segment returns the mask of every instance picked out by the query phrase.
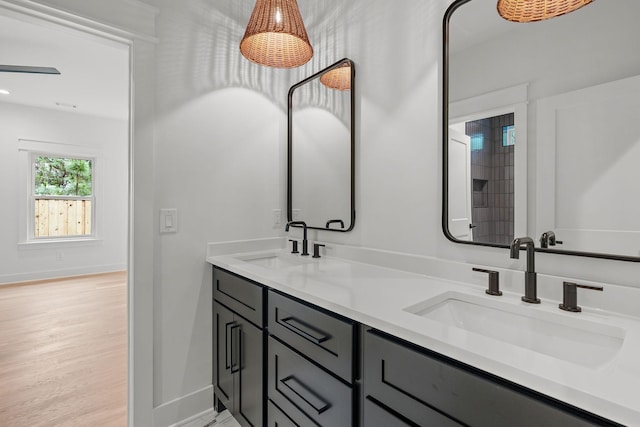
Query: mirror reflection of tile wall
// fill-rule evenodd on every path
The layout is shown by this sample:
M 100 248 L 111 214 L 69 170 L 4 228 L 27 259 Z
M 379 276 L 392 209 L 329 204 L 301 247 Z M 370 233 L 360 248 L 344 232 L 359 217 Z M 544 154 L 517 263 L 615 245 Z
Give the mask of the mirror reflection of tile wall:
M 473 198 L 472 203 L 472 222 L 475 227 L 473 233 L 473 241 L 484 242 L 509 245 L 514 237 L 514 144 L 514 113 L 467 122 L 465 126 L 465 132 L 471 139 L 471 170 Z

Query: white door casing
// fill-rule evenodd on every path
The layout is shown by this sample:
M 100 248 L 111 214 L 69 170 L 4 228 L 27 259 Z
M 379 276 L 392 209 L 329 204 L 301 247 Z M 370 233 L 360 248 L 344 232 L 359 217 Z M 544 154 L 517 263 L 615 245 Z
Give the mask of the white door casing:
M 448 200 L 448 225 L 449 231 L 454 238 L 465 241 L 473 241 L 471 222 L 471 180 L 470 147 L 470 137 L 451 128 L 449 129 L 448 168 L 449 175 L 448 180 L 449 185 Z

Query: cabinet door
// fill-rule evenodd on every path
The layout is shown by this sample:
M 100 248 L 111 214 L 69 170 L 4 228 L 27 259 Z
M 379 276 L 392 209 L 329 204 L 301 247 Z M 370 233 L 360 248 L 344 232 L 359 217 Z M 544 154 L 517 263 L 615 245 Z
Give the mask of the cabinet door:
M 408 425 L 419 426 L 457 426 L 461 425 L 452 419 L 452 414 L 439 413 L 433 405 L 439 396 L 443 395 L 455 405 L 461 404 L 455 401 L 458 393 L 437 370 L 432 369 L 427 358 L 421 354 L 385 339 L 368 330 L 365 335 L 363 384 L 366 401 L 373 399 L 383 404 L 410 421 Z M 365 407 L 365 420 L 373 417 L 366 411 L 373 410 L 379 412 L 380 408 Z
M 392 426 L 397 427 L 416 427 L 417 424 L 401 419 L 395 415 L 380 406 L 369 398 L 365 398 L 364 403 L 363 425 L 367 427 L 388 427 Z
M 214 391 L 218 400 L 226 407 L 230 410 L 232 410 L 234 371 L 234 358 L 237 359 L 236 349 L 234 348 L 235 340 L 232 340 L 233 335 L 237 333 L 237 326 L 234 320 L 234 314 L 225 307 L 214 301 L 213 306 L 213 368 L 213 377 Z
M 431 422 L 432 416 L 439 416 L 452 422 L 475 427 L 512 427 L 579 427 L 611 425 L 606 423 L 600 423 L 572 413 L 560 406 L 525 393 L 506 383 L 441 358 L 436 355 L 400 344 L 370 329 L 365 334 L 364 352 L 365 356 L 363 381 L 365 397 L 371 397 L 420 426 L 445 425 Z
M 264 404 L 263 357 L 263 336 L 262 331 L 244 319 L 236 315 L 235 319 L 238 326 L 233 339 L 233 345 L 237 345 L 238 363 L 234 386 L 235 390 L 233 415 L 242 426 L 261 426 L 265 417 Z
M 273 402 L 269 400 L 268 403 L 268 420 L 267 427 L 301 427 L 295 423 L 278 408 Z

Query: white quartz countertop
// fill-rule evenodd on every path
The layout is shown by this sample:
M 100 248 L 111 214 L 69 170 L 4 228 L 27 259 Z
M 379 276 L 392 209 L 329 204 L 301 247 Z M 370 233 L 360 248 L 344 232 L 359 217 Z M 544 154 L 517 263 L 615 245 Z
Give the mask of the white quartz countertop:
M 503 295 L 499 298 L 485 294 L 486 277 L 481 273 L 467 273 L 473 266 L 430 258 L 403 260 L 401 255 L 379 253 L 369 250 L 358 253 L 358 249 L 344 250 L 328 244 L 325 252 L 332 253 L 319 259 L 290 254 L 283 248 L 285 239 L 265 239 L 251 241 L 208 244 L 206 261 L 224 269 L 439 353 L 621 424 L 640 427 L 640 318 L 628 313 L 586 306 L 593 297 L 577 299 L 584 311 L 580 313 L 569 313 L 558 309 L 558 300 L 543 298 L 539 306 L 521 302 L 521 288 L 517 283 L 523 276 L 506 272 L 501 273 Z M 584 363 L 575 363 L 480 334 L 455 327 L 417 315 L 404 309 L 419 306 L 423 301 L 442 296 L 448 293 L 472 298 L 490 306 L 498 301 L 501 306 L 526 314 L 533 310 L 538 317 L 546 317 L 570 324 L 596 325 L 622 331 L 623 344 L 613 356 L 605 360 L 591 363 L 589 351 L 577 356 Z M 377 261 L 386 257 L 396 259 L 394 266 L 422 263 L 421 273 L 383 266 Z M 637 304 L 640 292 L 619 286 L 624 301 L 633 295 Z M 246 261 L 276 256 L 280 262 L 271 264 Z M 464 270 L 462 277 L 473 274 L 473 280 L 461 281 L 455 270 Z M 608 299 L 617 289 L 606 288 Z M 343 254 L 357 254 L 349 257 L 337 256 Z M 369 258 L 373 263 L 361 262 Z

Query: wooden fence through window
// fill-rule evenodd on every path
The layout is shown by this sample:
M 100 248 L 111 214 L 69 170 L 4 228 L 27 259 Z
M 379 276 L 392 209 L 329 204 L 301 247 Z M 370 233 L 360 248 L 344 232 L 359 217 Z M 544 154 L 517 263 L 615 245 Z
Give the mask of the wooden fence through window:
M 34 237 L 78 236 L 89 235 L 92 233 L 92 204 L 91 200 L 38 199 L 35 199 L 35 212 Z

